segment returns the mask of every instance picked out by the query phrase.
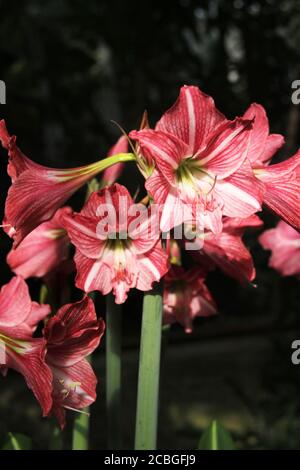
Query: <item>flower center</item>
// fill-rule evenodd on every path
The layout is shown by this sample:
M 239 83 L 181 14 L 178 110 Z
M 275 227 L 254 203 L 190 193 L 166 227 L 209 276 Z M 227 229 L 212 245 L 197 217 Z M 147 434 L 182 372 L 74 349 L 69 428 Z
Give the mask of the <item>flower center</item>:
M 117 238 L 110 238 L 106 240 L 105 250 L 108 250 L 113 256 L 111 263 L 111 267 L 113 267 L 115 275 L 114 277 L 114 281 L 120 281 L 130 282 L 130 278 L 131 280 L 129 261 L 127 252 L 130 250 L 132 243 L 127 233 L 121 232 L 114 234 Z
M 24 340 L 19 340 L 13 339 L 1 333 L 0 334 L 0 365 L 2 365 L 6 364 L 6 354 L 8 354 L 12 351 L 21 354 L 25 354 L 30 348 L 31 347 L 29 342 Z
M 178 167 L 175 171 L 175 177 L 178 188 L 184 193 L 189 196 L 204 195 L 208 194 L 213 189 L 215 182 L 215 178 L 207 173 L 199 164 L 199 162 L 195 158 L 189 157 L 182 161 Z
M 131 241 L 127 233 L 128 232 L 120 232 L 118 233 L 110 234 L 110 237 L 107 239 L 106 244 L 106 248 L 115 252 L 122 252 L 127 249 L 129 249 L 131 245 Z

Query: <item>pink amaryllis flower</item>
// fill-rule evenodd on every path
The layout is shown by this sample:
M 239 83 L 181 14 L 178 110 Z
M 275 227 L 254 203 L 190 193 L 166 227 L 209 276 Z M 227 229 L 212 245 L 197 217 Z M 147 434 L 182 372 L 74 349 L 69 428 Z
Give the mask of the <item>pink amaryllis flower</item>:
M 75 213 L 63 216 L 62 221 L 72 242 L 76 247 L 75 261 L 77 268 L 76 286 L 87 292 L 98 290 L 104 295 L 113 290 L 117 303 L 122 303 L 126 300 L 129 289 L 134 287 L 143 291 L 150 291 L 153 281 L 159 281 L 168 269 L 168 258 L 161 245 L 159 226 L 159 215 L 157 211 L 151 211 L 151 206 L 147 210 L 143 204 L 135 204 L 126 188 L 118 184 L 114 184 L 113 186 L 93 193 L 80 213 Z
M 184 328 L 186 333 L 192 332 L 193 321 L 196 317 L 200 316 L 204 317 L 216 314 L 216 305 L 208 289 L 205 285 L 203 271 L 198 267 L 194 267 L 186 271 L 181 267 L 177 266 L 173 266 L 167 274 L 164 279 L 163 314 L 163 320 L 164 324 L 171 324 L 177 322 L 181 324 Z
M 254 176 L 247 158 L 252 121 L 240 118 L 229 121 L 216 109 L 213 99 L 200 91 L 196 86 L 185 86 L 181 89 L 179 98 L 172 108 L 166 112 L 157 124 L 155 130 L 147 129 L 131 132 L 130 137 L 138 142 L 142 153 L 152 157 L 155 163 L 155 169 L 146 182 L 146 188 L 156 203 L 162 205 L 161 230 L 167 231 L 187 220 L 193 219 L 196 211 L 199 217 L 204 217 L 201 223 L 216 232 L 220 232 L 222 228 L 222 215 L 245 218 L 260 210 L 263 192 L 262 186 Z
M 262 226 L 262 221 L 255 215 L 245 219 L 235 218 L 224 218 L 223 225 L 223 231 L 219 234 L 215 234 L 210 231 L 206 231 L 201 234 L 201 240 L 202 246 L 199 251 L 191 251 L 192 256 L 202 264 L 209 268 L 218 267 L 226 274 L 242 283 L 247 283 L 254 280 L 256 273 L 253 261 L 251 254 L 245 245 L 242 238 L 246 228 L 250 227 L 254 228 L 258 228 Z
M 5 214 L 4 223 L 7 233 L 14 238 L 15 246 L 37 226 L 51 218 L 59 207 L 63 205 L 70 196 L 90 179 L 97 174 L 118 161 L 127 161 L 135 159 L 131 154 L 121 154 L 117 160 L 113 157 L 96 162 L 82 167 L 66 169 L 61 169 L 47 168 L 32 161 L 22 153 L 16 144 L 16 137 L 8 134 L 4 120 L 0 120 L 0 140 L 4 148 L 8 150 L 9 159 L 8 168 L 8 173 L 12 180 L 12 185 L 9 189 L 5 207 Z
M 101 181 L 101 185 L 102 187 L 111 185 L 118 180 L 122 172 L 124 167 L 124 163 L 120 162 L 106 169 L 103 174 Z M 107 156 L 111 156 L 122 153 L 128 153 L 128 141 L 126 136 L 121 136 L 113 147 L 109 151 Z
M 280 163 L 270 165 L 271 160 L 277 150 L 283 146 L 284 142 L 284 138 L 278 134 L 269 134 L 269 125 L 265 110 L 261 105 L 256 104 L 252 104 L 243 116 L 246 119 L 254 119 L 249 148 L 248 157 L 251 163 L 256 178 L 262 182 L 264 186 L 264 197 L 263 201 L 266 207 L 295 228 L 300 230 L 300 150 L 292 157 Z
M 18 276 L 13 278 L 10 282 L 2 287 L 0 293 L 0 370 L 5 375 L 8 368 L 12 368 L 23 375 L 29 388 L 32 390 L 36 398 L 39 402 L 43 411 L 44 417 L 48 414 L 52 406 L 52 374 L 45 362 L 46 348 L 46 341 L 42 338 L 32 338 L 32 335 L 35 330 L 38 323 L 50 313 L 50 309 L 48 305 L 41 305 L 31 301 L 27 285 L 21 277 Z
M 46 362 L 52 372 L 53 378 L 53 389 L 52 396 L 53 404 L 50 412 L 55 414 L 62 429 L 65 424 L 65 410 L 68 409 L 78 411 L 94 402 L 96 398 L 96 391 L 97 379 L 86 357 L 93 352 L 98 345 L 104 332 L 105 326 L 103 319 L 97 319 L 93 301 L 87 296 L 77 303 L 64 305 L 47 323 L 43 332 L 47 347 Z
M 7 257 L 7 262 L 13 272 L 25 278 L 32 277 L 43 277 L 50 273 L 66 260 L 68 256 L 70 242 L 66 231 L 60 222 L 61 214 L 73 212 L 69 206 L 58 210 L 52 219 L 41 224 L 26 236 L 16 248 L 12 248 Z
M 280 221 L 276 228 L 266 230 L 259 238 L 260 244 L 267 250 L 271 250 L 271 256 L 269 261 L 269 265 L 276 270 L 283 276 L 300 276 L 300 233 L 294 229 L 283 221 Z

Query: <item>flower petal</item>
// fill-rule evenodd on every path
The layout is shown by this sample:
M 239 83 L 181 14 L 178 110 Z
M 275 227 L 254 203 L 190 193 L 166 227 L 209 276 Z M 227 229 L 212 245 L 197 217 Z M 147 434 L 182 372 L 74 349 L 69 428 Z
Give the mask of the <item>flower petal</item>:
M 268 136 L 264 150 L 261 156 L 261 162 L 266 163 L 271 160 L 271 159 L 281 147 L 285 144 L 285 140 L 283 136 L 279 134 L 272 134 Z
M 214 192 L 224 204 L 223 209 L 223 214 L 232 217 L 238 217 L 243 218 L 248 217 L 256 212 L 261 210 L 261 205 L 263 200 L 265 188 L 254 176 L 249 163 L 245 162 L 241 168 L 228 178 L 217 182 L 214 189 Z
M 245 246 L 240 236 L 224 232 L 219 235 L 210 235 L 205 238 L 203 248 L 203 252 L 226 274 L 242 283 L 249 282 L 255 278 L 255 270 L 252 257 L 250 253 Z
M 144 255 L 139 255 L 137 258 L 137 269 L 138 273 L 137 277 L 136 284 L 137 289 L 144 291 L 151 290 L 153 282 L 157 281 L 158 282 L 169 269 L 168 261 L 168 257 L 166 253 L 161 246 L 160 240 L 155 247 L 151 251 Z
M 27 285 L 23 278 L 17 275 L 16 277 L 12 278 L 10 282 L 2 287 L 0 293 L 0 327 L 15 327 L 25 321 L 30 314 L 32 303 Z
M 43 339 L 35 338 L 28 341 L 24 341 L 21 354 L 11 349 L 7 351 L 7 360 L 6 365 L 10 368 L 12 368 L 23 375 L 29 388 L 32 390 L 36 398 L 40 404 L 43 411 L 43 416 L 48 415 L 52 405 L 52 374 L 50 368 L 45 364 L 46 343 Z
M 138 142 L 142 150 L 145 149 L 152 157 L 156 163 L 157 167 L 170 184 L 175 183 L 175 171 L 178 167 L 183 159 L 189 155 L 187 146 L 184 142 L 174 135 L 165 133 L 160 131 L 155 131 L 151 129 L 144 129 L 139 131 L 133 131 L 130 133 L 130 137 Z
M 84 359 L 71 366 L 67 367 L 52 367 L 53 377 L 53 406 L 51 412 L 53 412 L 57 418 L 62 430 L 65 425 L 65 409 L 80 410 L 92 404 L 96 399 L 96 391 L 97 379 L 90 364 Z
M 124 163 L 118 163 L 106 169 L 103 174 L 101 181 L 101 185 L 104 186 L 108 185 L 109 186 L 113 184 L 120 176 L 124 167 Z M 128 153 L 128 142 L 127 137 L 123 135 L 118 140 L 114 146 L 108 151 L 108 156 L 112 156 L 121 153 Z
M 189 155 L 193 155 L 205 145 L 209 136 L 219 124 L 226 120 L 225 118 L 217 109 L 212 98 L 204 93 L 198 88 L 194 86 L 185 86 L 181 88 L 179 97 L 175 104 L 168 110 L 158 122 L 156 126 L 156 130 L 165 132 L 174 135 L 187 144 L 187 151 Z
M 300 230 L 300 214 L 299 210 L 300 204 L 300 150 L 294 156 L 281 163 L 269 166 L 255 170 L 255 174 L 258 179 L 263 182 L 265 186 L 264 203 L 272 212 L 276 213 L 279 217 L 298 230 Z
M 269 266 L 279 271 L 282 276 L 300 275 L 300 234 L 289 225 L 282 221 L 280 221 L 276 228 L 267 230 L 259 237 L 259 241 L 264 248 L 273 251 L 269 261 Z
M 186 333 L 190 333 L 193 328 L 193 321 L 196 316 L 208 316 L 216 314 L 216 305 L 211 295 L 204 282 L 202 270 L 198 266 L 186 271 L 181 267 L 172 267 L 166 276 L 164 282 L 164 297 L 163 324 L 171 324 L 178 321 L 185 329 Z
M 44 336 L 47 341 L 47 363 L 59 367 L 68 367 L 79 361 L 92 352 L 97 347 L 104 332 L 104 321 L 101 319 L 97 320 L 96 314 L 93 302 L 87 295 L 83 300 L 72 304 L 67 304 L 60 308 L 56 315 L 51 318 L 47 323 L 44 330 Z
M 252 122 L 248 120 L 242 120 L 241 118 L 237 118 L 233 121 L 229 121 L 221 125 L 210 137 L 210 139 L 204 151 L 197 156 L 198 163 L 209 173 L 223 179 L 229 176 L 240 168 L 247 156 L 249 147 L 249 141 L 251 133 L 251 128 Z
M 77 267 L 76 286 L 86 292 L 90 292 L 98 290 L 104 295 L 107 295 L 112 289 L 112 282 L 113 274 L 111 269 L 100 259 L 94 259 L 88 258 L 81 254 L 79 250 L 76 251 L 74 258 Z
M 53 219 L 40 225 L 28 235 L 22 241 L 17 248 L 13 248 L 9 253 L 7 257 L 7 262 L 13 271 L 24 278 L 33 277 L 43 277 L 57 267 L 63 261 L 67 258 L 69 249 L 69 240 L 66 233 L 58 219 L 59 214 L 67 213 L 71 212 L 71 208 L 66 207 L 58 211 Z
M 100 257 L 103 251 L 104 247 L 104 240 L 102 240 L 98 237 L 97 230 L 98 220 L 94 218 L 75 213 L 70 214 L 65 214 L 62 219 L 62 223 L 67 232 L 70 239 L 73 244 L 86 256 L 96 259 Z

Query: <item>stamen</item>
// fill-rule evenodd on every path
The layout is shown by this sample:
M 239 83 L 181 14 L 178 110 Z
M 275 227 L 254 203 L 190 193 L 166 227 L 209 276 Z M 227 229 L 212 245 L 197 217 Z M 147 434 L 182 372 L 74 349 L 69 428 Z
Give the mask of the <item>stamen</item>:
M 76 409 L 72 407 L 65 405 L 63 405 L 64 407 L 65 408 L 75 412 L 79 412 L 77 413 L 83 414 L 87 416 L 91 416 L 89 415 L 91 414 L 83 410 Z

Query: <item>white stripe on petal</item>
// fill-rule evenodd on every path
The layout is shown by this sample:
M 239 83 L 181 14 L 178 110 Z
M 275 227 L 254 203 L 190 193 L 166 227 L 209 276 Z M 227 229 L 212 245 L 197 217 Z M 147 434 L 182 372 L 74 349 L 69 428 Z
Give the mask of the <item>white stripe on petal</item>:
M 188 118 L 189 126 L 189 148 L 188 150 L 191 154 L 194 150 L 195 145 L 196 129 L 196 120 L 193 99 L 191 95 L 190 90 L 191 89 L 187 88 L 185 90 L 188 114 L 189 120 Z
M 103 262 L 100 258 L 99 260 L 95 261 L 93 265 L 86 278 L 86 280 L 84 285 L 84 289 L 87 293 L 88 292 L 91 285 L 98 273 L 101 268 L 101 266 Z
M 150 259 L 145 257 L 142 262 L 143 266 L 149 270 L 153 275 L 156 280 L 159 280 L 161 276 L 160 272 L 158 270 L 154 264 L 150 261 Z

